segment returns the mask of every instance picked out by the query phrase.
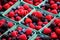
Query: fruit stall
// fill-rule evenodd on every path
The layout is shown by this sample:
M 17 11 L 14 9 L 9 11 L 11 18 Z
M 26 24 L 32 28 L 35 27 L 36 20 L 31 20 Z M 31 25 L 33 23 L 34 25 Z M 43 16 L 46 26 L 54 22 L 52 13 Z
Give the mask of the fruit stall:
M 60 0 L 0 0 L 0 40 L 60 40 Z

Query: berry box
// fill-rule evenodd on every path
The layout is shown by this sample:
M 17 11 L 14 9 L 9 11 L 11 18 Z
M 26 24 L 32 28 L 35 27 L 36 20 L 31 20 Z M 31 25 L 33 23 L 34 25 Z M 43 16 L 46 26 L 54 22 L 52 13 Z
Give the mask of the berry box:
M 43 31 L 41 32 L 44 34 L 48 36 L 49 36 L 50 40 L 60 40 L 60 18 L 55 18 L 54 20 L 49 26 L 45 27 Z
M 11 28 L 14 29 L 8 32 L 6 33 L 8 34 L 3 34 L 5 35 L 1 36 L 1 40 L 4 40 L 2 39 L 7 40 L 7 39 L 10 40 L 33 40 L 33 38 L 34 38 L 36 34 L 35 31 L 34 31 L 30 28 L 26 28 L 16 25 L 15 27 L 17 28 Z
M 0 12 L 3 12 L 10 8 L 11 6 L 15 4 L 18 0 L 0 0 Z
M 34 10 L 32 13 L 27 16 L 22 20 L 21 24 L 26 25 L 24 26 L 29 27 L 33 29 L 39 30 L 46 25 L 54 18 L 53 15 L 47 13 L 43 13 L 42 10 L 41 10 L 37 9 L 39 10 Z
M 20 0 L 26 3 L 35 7 L 39 7 L 42 3 L 43 2 L 46 0 Z
M 49 12 L 55 15 L 59 14 L 60 10 L 60 0 L 48 0 L 46 1 L 44 2 L 46 3 L 42 3 L 40 7 L 41 8 L 43 9 L 41 10 L 46 10 L 46 12 Z
M 10 9 L 9 9 L 6 11 L 5 12 L 3 15 L 4 16 L 7 18 L 8 18 L 16 22 L 19 22 L 20 21 L 27 15 L 31 12 L 32 12 L 32 11 L 34 8 L 32 6 L 28 5 L 25 3 L 19 1 Z
M 15 25 L 15 23 L 10 20 L 5 18 L 6 17 L 0 17 L 0 37 L 2 35 Z

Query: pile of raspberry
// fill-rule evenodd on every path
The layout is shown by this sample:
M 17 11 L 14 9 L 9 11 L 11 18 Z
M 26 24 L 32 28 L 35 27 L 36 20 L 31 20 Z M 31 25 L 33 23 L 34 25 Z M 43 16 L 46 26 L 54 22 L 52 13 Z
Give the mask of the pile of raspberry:
M 50 22 L 53 18 L 53 16 L 49 14 L 45 14 L 41 12 L 36 10 L 37 11 L 35 11 L 30 15 L 28 15 L 28 17 L 24 19 L 25 20 L 21 23 L 29 27 L 37 30 L 41 29 L 44 25 L 48 24 L 48 22 Z
M 28 3 L 36 6 L 43 2 L 45 0 L 22 0 Z
M 3 35 L 1 38 L 1 40 L 28 40 L 34 33 L 31 28 L 23 28 L 19 26 L 18 25 L 17 29 L 9 32 L 8 33 L 7 35 Z
M 17 0 L 0 0 L 0 11 L 4 11 L 11 7 L 11 6 L 17 2 Z
M 24 5 L 19 6 L 16 8 L 12 8 L 12 10 L 7 14 L 5 15 L 8 17 L 16 21 L 19 21 L 25 16 L 32 10 L 32 8 L 26 4 L 22 4 Z
M 60 40 L 60 18 L 56 18 L 52 24 L 47 28 L 46 27 L 43 31 L 43 33 L 49 36 L 51 40 Z
M 49 1 L 45 1 L 47 2 L 40 7 L 44 10 L 48 10 L 46 11 L 50 12 L 54 14 L 58 14 L 60 11 L 60 0 L 47 0 Z
M 5 20 L 6 19 L 0 19 L 0 35 L 4 33 L 5 32 L 14 25 L 13 22 Z

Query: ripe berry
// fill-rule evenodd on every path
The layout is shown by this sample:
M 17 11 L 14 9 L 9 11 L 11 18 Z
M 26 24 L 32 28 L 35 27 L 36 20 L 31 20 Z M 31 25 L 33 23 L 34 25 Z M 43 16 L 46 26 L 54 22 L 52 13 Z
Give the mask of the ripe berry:
M 18 33 L 16 32 L 18 31 L 13 31 L 12 33 L 11 31 L 11 36 L 14 37 L 16 37 Z
M 0 4 L 0 10 L 2 10 L 2 6 Z
M 12 22 L 8 22 L 8 26 L 10 29 L 13 25 L 13 23 Z
M 43 32 L 44 34 L 48 34 L 51 33 L 51 29 L 49 28 L 45 28 Z
M 22 19 L 20 18 L 22 17 L 18 16 L 16 17 L 16 21 L 18 21 Z
M 32 20 L 30 18 L 26 18 L 25 22 L 26 24 L 31 23 L 32 23 Z
M 18 31 L 22 31 L 22 27 L 18 27 L 17 29 Z
M 51 38 L 56 39 L 57 37 L 56 33 L 54 32 L 52 33 L 51 34 Z
M 32 30 L 33 29 L 29 28 L 25 30 L 27 31 L 25 32 L 27 35 L 31 35 L 32 34 Z
M 42 26 L 37 26 L 35 27 L 37 31 L 38 30 L 42 28 Z
M 19 36 L 19 39 L 22 40 L 27 40 L 27 36 L 24 34 L 23 34 Z

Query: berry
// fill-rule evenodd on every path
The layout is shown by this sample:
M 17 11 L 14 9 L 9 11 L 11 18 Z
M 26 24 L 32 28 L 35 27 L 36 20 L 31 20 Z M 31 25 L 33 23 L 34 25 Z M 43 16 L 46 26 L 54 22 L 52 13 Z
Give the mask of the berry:
M 24 34 L 23 34 L 19 36 L 19 39 L 22 40 L 27 40 L 27 36 Z
M 39 23 L 37 24 L 41 26 L 43 23 L 44 22 L 37 22 Z
M 35 27 L 37 31 L 38 30 L 42 28 L 42 26 L 37 26 Z
M 28 35 L 32 34 L 32 30 L 33 29 L 29 28 L 25 30 L 27 31 L 25 33 Z
M 51 34 L 51 38 L 56 39 L 57 37 L 56 33 L 54 32 L 52 33 Z
M 18 27 L 17 29 L 18 31 L 22 31 L 22 27 Z
M 30 18 L 26 18 L 25 22 L 26 24 L 31 23 L 32 23 L 32 20 Z
M 16 17 L 16 21 L 18 21 L 22 19 L 20 18 L 22 17 L 18 16 Z
M 48 34 L 51 33 L 51 29 L 49 28 L 45 28 L 43 32 L 44 34 Z
M 2 10 L 2 6 L 0 4 L 0 10 Z
M 16 32 L 18 31 L 13 31 L 12 33 L 11 31 L 11 36 L 14 37 L 16 37 L 18 33 Z

